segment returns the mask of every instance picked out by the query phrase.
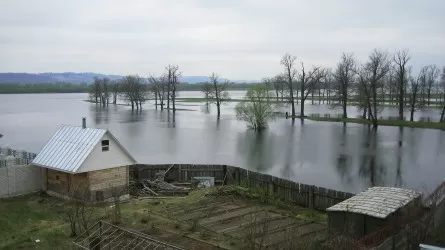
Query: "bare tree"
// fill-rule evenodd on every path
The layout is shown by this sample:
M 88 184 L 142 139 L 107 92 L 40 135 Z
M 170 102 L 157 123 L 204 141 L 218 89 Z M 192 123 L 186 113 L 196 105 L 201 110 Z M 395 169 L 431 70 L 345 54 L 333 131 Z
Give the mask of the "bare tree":
M 282 58 L 280 63 L 284 66 L 284 70 L 285 70 L 284 74 L 287 80 L 286 84 L 289 92 L 289 96 L 291 104 L 292 110 L 292 120 L 295 120 L 295 108 L 294 91 L 294 87 L 293 87 L 295 76 L 296 78 L 297 73 L 296 69 L 294 67 L 294 63 L 296 59 L 296 56 L 294 56 L 288 53 L 286 53 Z M 298 99 L 298 90 L 296 93 Z
M 65 216 L 70 224 L 71 236 L 75 236 L 84 232 L 88 230 L 94 214 L 95 208 L 90 204 L 91 200 L 91 194 L 86 183 L 81 182 L 69 186 L 65 193 L 64 206 L 64 212 Z
M 120 81 L 118 80 L 111 82 L 111 90 L 113 101 L 112 103 L 115 104 L 117 104 L 117 98 L 119 94 Z
M 221 81 L 219 77 L 216 73 L 212 73 L 209 77 L 209 82 L 208 82 L 203 85 L 208 85 L 203 88 L 211 89 L 208 96 L 209 100 L 214 100 L 216 104 L 217 108 L 217 114 L 218 120 L 220 117 L 220 107 L 222 102 L 230 98 L 227 90 L 229 86 L 229 82 L 227 80 L 225 81 Z
M 377 124 L 378 106 L 378 101 L 377 97 L 378 89 L 381 83 L 384 76 L 389 73 L 390 69 L 390 62 L 388 59 L 388 52 L 375 49 L 369 57 L 369 61 L 363 65 L 361 67 L 358 71 L 358 74 L 361 87 L 363 89 L 366 105 L 367 112 L 369 117 L 372 121 L 374 129 L 379 125 Z
M 272 89 L 273 87 L 273 78 L 265 77 L 264 78 L 263 77 L 261 81 L 268 89 Z
M 270 212 L 266 210 L 262 210 L 258 208 L 257 210 L 253 212 L 248 214 L 244 219 L 246 220 L 245 224 L 244 237 L 248 244 L 246 249 L 258 250 L 267 249 L 267 243 L 269 243 L 268 237 L 270 236 L 267 233 L 269 230 L 271 218 Z
M 102 92 L 101 87 L 101 79 L 97 77 L 94 77 L 93 83 L 91 84 L 89 92 L 90 98 L 90 100 L 94 100 L 95 103 L 100 103 L 101 93 Z
M 165 76 L 164 75 L 159 77 L 151 76 L 148 79 L 148 81 L 151 85 L 151 89 L 155 98 L 155 107 L 157 110 L 158 106 L 161 106 L 161 110 L 163 110 L 164 106 L 164 102 L 166 94 L 166 89 L 167 81 Z
M 442 86 L 443 101 L 442 106 L 443 104 L 442 112 L 441 110 L 440 122 L 445 122 L 445 65 L 442 69 L 442 72 L 440 82 L 441 88 Z
M 300 114 L 303 119 L 304 115 L 304 107 L 305 107 L 304 103 L 308 96 L 310 92 L 311 93 L 314 88 L 320 81 L 322 79 L 326 76 L 327 70 L 319 66 L 315 66 L 308 72 L 306 72 L 304 66 L 303 61 L 301 64 L 302 68 L 299 74 L 298 75 L 300 87 L 300 95 L 301 93 L 300 102 Z
M 206 83 L 201 86 L 201 91 L 204 95 L 204 99 L 205 97 L 206 103 L 207 111 L 209 111 L 209 103 L 213 97 L 213 91 L 214 87 L 209 83 Z
M 410 77 L 410 81 L 411 85 L 410 88 L 411 92 L 410 99 L 410 121 L 413 121 L 414 113 L 419 106 L 420 106 L 418 101 L 417 103 L 419 88 L 426 80 L 426 77 L 428 69 L 428 67 L 423 67 L 415 80 L 413 77 Z
M 128 75 L 130 76 L 126 76 L 122 79 L 121 86 L 121 92 L 120 94 L 122 95 L 123 99 L 130 103 L 133 111 L 136 105 L 136 109 L 142 108 L 142 103 L 144 103 L 147 99 L 147 93 L 148 89 L 146 84 L 145 84 L 143 79 L 137 75 Z
M 334 74 L 333 75 L 336 80 L 333 85 L 334 94 L 336 101 L 336 105 L 341 105 L 343 110 L 343 118 L 347 118 L 347 106 L 349 97 L 352 90 L 352 85 L 354 84 L 355 76 L 355 72 L 356 62 L 352 53 L 349 54 L 343 53 L 341 59 L 340 63 L 338 64 Z
M 102 106 L 108 106 L 109 103 L 110 93 L 109 87 L 110 83 L 110 79 L 106 78 L 102 78 L 104 79 L 101 79 L 101 99 Z
M 275 90 L 276 98 L 277 103 L 280 99 L 280 95 L 281 97 L 281 101 L 284 101 L 284 92 L 286 83 L 286 79 L 284 75 L 283 74 L 279 74 L 272 78 L 271 78 L 273 89 Z
M 396 51 L 393 58 L 395 75 L 396 75 L 398 90 L 398 96 L 399 116 L 399 120 L 403 120 L 404 114 L 404 105 L 405 91 L 408 80 L 407 69 L 407 64 L 411 57 L 408 49 L 403 49 L 405 50 L 400 50 Z
M 177 86 L 179 83 L 179 79 L 181 75 L 179 71 L 179 67 L 176 65 L 168 65 L 166 68 L 166 73 L 168 85 L 167 88 L 167 108 L 169 109 L 170 98 L 172 101 L 172 107 L 174 113 L 176 111 L 175 102 L 176 96 Z
M 115 224 L 120 224 L 121 222 L 121 210 L 120 205 L 122 196 L 128 193 L 128 187 L 126 186 L 114 186 L 110 185 L 109 189 L 110 189 L 113 206 L 112 207 L 112 223 Z
M 431 91 L 433 88 L 434 84 L 440 73 L 439 67 L 438 69 L 436 65 L 433 65 L 429 66 L 429 69 L 426 75 L 426 79 L 427 95 L 427 105 L 430 106 L 431 96 Z

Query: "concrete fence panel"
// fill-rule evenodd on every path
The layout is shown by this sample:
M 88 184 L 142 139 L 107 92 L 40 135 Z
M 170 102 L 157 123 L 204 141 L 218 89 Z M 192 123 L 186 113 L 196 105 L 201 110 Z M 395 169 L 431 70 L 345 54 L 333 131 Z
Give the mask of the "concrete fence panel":
M 0 168 L 0 198 L 15 196 L 34 192 L 38 191 L 42 189 L 43 172 L 41 168 L 35 166 L 29 165 L 25 165 L 21 166 L 11 166 Z

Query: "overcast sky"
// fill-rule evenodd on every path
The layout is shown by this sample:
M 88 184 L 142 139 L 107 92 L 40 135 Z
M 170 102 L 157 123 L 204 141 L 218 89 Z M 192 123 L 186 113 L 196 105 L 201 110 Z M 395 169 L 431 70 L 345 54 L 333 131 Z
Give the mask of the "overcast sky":
M 427 64 L 445 65 L 445 0 L 362 0 L 313 0 L 307 1 L 283 0 L 136 0 L 77 0 L 73 1 L 49 0 L 0 0 L 0 72 L 93 72 L 111 74 L 159 74 L 167 64 L 178 64 L 184 75 L 206 75 L 217 71 L 223 78 L 257 80 L 267 76 L 273 76 L 283 70 L 279 63 L 282 55 L 289 52 L 308 65 L 318 64 L 330 67 L 335 66 L 342 52 L 354 52 L 360 61 L 364 61 L 373 48 L 385 49 L 392 52 L 397 48 L 409 48 L 412 54 L 411 64 L 416 67 Z

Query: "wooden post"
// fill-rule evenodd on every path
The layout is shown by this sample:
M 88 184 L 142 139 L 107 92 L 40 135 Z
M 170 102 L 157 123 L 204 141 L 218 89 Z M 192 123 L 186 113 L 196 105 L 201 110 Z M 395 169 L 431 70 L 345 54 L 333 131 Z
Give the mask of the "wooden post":
M 268 187 L 269 191 L 269 195 L 273 196 L 274 194 L 274 185 L 273 181 L 270 181 Z
M 313 209 L 314 207 L 314 186 L 310 185 L 312 186 L 309 186 L 308 193 L 308 208 Z
M 223 177 L 222 175 L 223 180 L 223 184 L 224 186 L 227 185 L 227 166 L 225 165 L 223 165 Z

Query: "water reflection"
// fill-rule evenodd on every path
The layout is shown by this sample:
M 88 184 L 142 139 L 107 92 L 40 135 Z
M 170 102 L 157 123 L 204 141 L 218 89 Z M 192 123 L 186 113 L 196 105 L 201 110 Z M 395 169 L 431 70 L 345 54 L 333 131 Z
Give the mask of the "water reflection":
M 432 190 L 445 176 L 444 131 L 412 128 L 379 127 L 377 133 L 362 125 L 306 121 L 278 118 L 270 124 L 270 128 L 262 133 L 258 134 L 246 128 L 245 123 L 236 120 L 234 110 L 236 103 L 228 102 L 223 106 L 221 120 L 216 119 L 215 106 L 206 107 L 204 103 L 187 103 L 186 107 L 197 111 L 179 111 L 175 114 L 166 110 L 160 111 L 147 104 L 143 110 L 132 110 L 128 106 L 112 105 L 105 107 L 80 101 L 88 98 L 82 94 L 43 95 L 4 95 L 0 100 L 0 120 L 4 121 L 0 126 L 4 136 L 0 142 L 21 149 L 38 152 L 60 124 L 80 125 L 80 118 L 86 114 L 88 126 L 94 127 L 109 128 L 122 143 L 142 163 L 176 163 L 223 164 L 234 165 L 267 173 L 305 183 L 351 192 L 357 192 L 373 185 L 400 186 L 417 189 L 426 183 Z M 332 112 L 327 105 L 307 105 L 307 113 L 325 113 Z M 384 115 L 396 115 L 398 110 L 388 109 Z M 358 114 L 352 106 L 348 111 L 352 117 Z M 193 96 L 186 92 L 187 97 L 200 97 L 201 92 Z M 418 116 L 424 116 L 421 111 Z
M 245 159 L 248 164 L 252 166 L 254 170 L 261 171 L 265 171 L 269 169 L 273 165 L 274 153 L 274 138 L 271 134 L 266 131 L 256 131 L 250 130 L 243 134 L 240 134 L 237 138 L 237 144 L 239 152 L 245 155 Z
M 104 107 L 98 104 L 93 104 L 89 106 L 90 113 L 94 118 L 94 123 L 99 125 L 102 124 L 107 124 L 109 123 L 109 119 L 110 113 L 108 107 Z
M 122 112 L 122 117 L 121 122 L 124 123 L 137 123 L 146 120 L 147 113 L 145 110 L 139 109 L 137 110 L 126 110 Z
M 205 114 L 210 114 L 211 108 L 211 106 L 207 101 L 204 105 L 200 106 L 201 111 Z
M 386 174 L 386 170 L 383 157 L 378 157 L 380 152 L 379 153 L 378 137 L 379 133 L 374 129 L 371 128 L 371 126 L 367 125 L 364 130 L 363 137 L 363 145 L 359 167 L 359 174 L 365 182 L 366 186 L 370 186 L 371 187 L 376 186 L 385 185 L 384 179 Z
M 284 148 L 285 153 L 284 158 L 284 164 L 281 172 L 282 176 L 291 176 L 293 175 L 292 170 L 295 160 L 294 159 L 294 152 L 293 154 L 295 142 L 294 144 L 295 124 L 293 120 L 291 123 L 290 130 L 286 131 L 288 135 L 286 138 L 285 149 Z
M 353 172 L 352 165 L 352 158 L 350 154 L 349 153 L 347 141 L 347 127 L 346 123 L 343 123 L 341 130 L 338 134 L 340 135 L 339 138 L 339 147 L 337 147 L 337 141 L 333 140 L 334 146 L 333 144 L 333 148 L 337 148 L 338 152 L 338 155 L 336 159 L 336 168 L 342 180 L 349 184 L 353 183 L 352 182 L 352 176 L 351 176 Z M 336 130 L 334 133 L 337 134 Z
M 170 128 L 175 128 L 176 126 L 176 113 L 167 111 L 168 110 L 156 110 L 154 111 L 155 115 L 155 119 L 157 123 L 163 127 Z
M 403 149 L 403 127 L 399 127 L 398 130 L 399 131 L 398 136 L 398 146 L 396 150 L 396 173 L 395 186 L 398 187 L 402 187 L 403 183 L 402 182 L 402 172 L 401 174 L 402 169 Z

